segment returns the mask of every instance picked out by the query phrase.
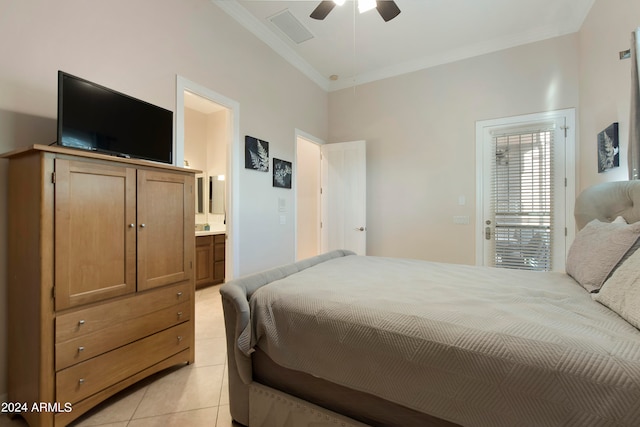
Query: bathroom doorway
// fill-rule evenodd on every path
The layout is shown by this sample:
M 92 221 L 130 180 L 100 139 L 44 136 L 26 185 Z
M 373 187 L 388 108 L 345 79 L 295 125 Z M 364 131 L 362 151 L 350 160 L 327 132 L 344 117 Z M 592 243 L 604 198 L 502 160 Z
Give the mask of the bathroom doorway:
M 176 166 L 183 166 L 201 171 L 196 177 L 196 228 L 202 236 L 206 230 L 216 237 L 215 241 L 219 244 L 220 234 L 226 235 L 223 258 L 224 268 L 224 280 L 228 281 L 237 275 L 238 267 L 234 261 L 238 259 L 236 251 L 234 226 L 238 223 L 234 220 L 238 210 L 234 208 L 234 184 L 238 181 L 233 174 L 238 172 L 234 165 L 234 147 L 238 146 L 238 115 L 239 107 L 237 103 L 217 93 L 178 76 L 176 111 Z M 211 250 L 220 252 L 219 246 Z

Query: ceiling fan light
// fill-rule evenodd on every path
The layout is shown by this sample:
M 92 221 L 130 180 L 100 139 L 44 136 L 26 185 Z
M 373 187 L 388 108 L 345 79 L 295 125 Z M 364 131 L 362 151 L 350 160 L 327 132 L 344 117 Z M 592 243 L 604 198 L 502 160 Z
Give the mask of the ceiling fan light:
M 336 5 L 341 6 L 345 3 L 346 0 L 333 0 Z
M 370 10 L 375 8 L 376 6 L 376 0 L 358 0 L 358 8 L 360 13 L 363 13 Z

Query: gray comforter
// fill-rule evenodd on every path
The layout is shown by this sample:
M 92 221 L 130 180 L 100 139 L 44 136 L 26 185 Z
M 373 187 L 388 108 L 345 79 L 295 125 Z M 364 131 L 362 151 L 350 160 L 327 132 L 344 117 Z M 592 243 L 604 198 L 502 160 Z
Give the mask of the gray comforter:
M 597 302 L 570 277 L 559 273 L 540 273 L 433 263 L 422 261 L 373 257 L 347 256 L 324 262 L 262 287 L 251 298 L 251 321 L 238 340 L 244 353 L 249 354 L 257 345 L 281 366 L 308 373 L 357 390 L 364 391 L 417 410 L 467 426 L 640 426 L 640 331 Z

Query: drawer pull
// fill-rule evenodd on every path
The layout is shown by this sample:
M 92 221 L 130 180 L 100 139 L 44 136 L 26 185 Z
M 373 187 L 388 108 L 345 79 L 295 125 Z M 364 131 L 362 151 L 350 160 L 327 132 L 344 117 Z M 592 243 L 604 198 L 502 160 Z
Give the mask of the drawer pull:
M 177 293 L 177 297 L 178 299 L 182 297 L 181 296 L 184 294 L 182 293 L 184 292 L 180 291 L 178 292 Z
M 78 349 L 78 353 L 79 353 L 85 350 L 84 346 L 79 346 Z
M 178 320 L 179 319 L 182 317 L 183 313 L 181 311 L 177 313 Z
M 85 320 L 82 319 L 78 321 L 78 326 L 81 326 L 85 324 Z
M 80 384 L 78 385 L 83 385 L 85 381 L 85 380 L 84 378 L 80 378 L 78 382 Z
M 177 339 L 178 343 L 180 343 L 183 339 L 183 337 L 182 336 L 178 336 Z

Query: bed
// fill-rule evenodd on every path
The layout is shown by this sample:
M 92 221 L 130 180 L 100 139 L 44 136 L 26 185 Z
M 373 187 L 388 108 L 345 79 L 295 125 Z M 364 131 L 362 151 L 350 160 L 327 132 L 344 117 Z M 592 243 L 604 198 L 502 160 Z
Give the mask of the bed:
M 230 411 L 234 420 L 246 426 L 509 426 L 640 426 L 640 251 L 636 251 L 640 229 L 640 182 L 601 183 L 584 191 L 576 200 L 575 215 L 579 231 L 567 257 L 567 274 L 533 272 L 356 255 L 348 251 L 333 251 L 319 256 L 231 281 L 221 287 L 227 342 Z

